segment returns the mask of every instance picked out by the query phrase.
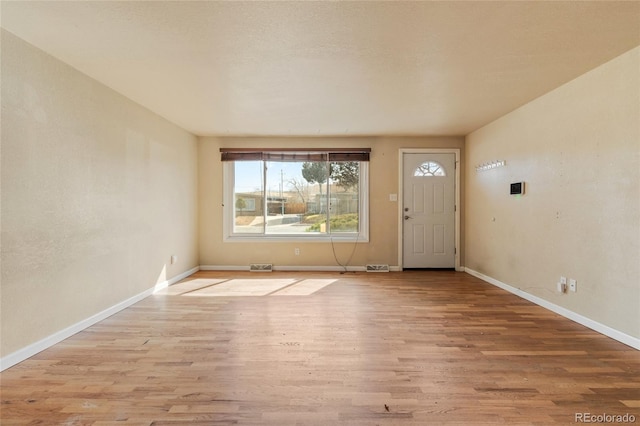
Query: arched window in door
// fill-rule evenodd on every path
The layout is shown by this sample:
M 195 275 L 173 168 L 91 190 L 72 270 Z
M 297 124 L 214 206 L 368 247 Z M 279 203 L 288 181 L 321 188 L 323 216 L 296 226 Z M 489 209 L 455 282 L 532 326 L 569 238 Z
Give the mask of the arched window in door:
M 436 162 L 432 161 L 428 161 L 423 163 L 416 168 L 414 172 L 414 176 L 423 177 L 446 176 L 446 173 L 442 165 Z

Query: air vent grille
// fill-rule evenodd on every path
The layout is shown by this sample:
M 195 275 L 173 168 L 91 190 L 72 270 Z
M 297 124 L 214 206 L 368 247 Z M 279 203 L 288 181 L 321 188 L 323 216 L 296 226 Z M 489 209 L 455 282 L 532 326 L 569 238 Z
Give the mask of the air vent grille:
M 385 264 L 367 264 L 366 267 L 366 271 L 369 272 L 389 272 L 389 265 Z
M 250 271 L 255 272 L 272 272 L 273 270 L 273 265 L 271 264 L 250 264 Z

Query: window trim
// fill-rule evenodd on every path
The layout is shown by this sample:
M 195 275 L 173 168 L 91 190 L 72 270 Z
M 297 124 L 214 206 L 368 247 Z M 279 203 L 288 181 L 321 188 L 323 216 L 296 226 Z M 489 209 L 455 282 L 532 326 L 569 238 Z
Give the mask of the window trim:
M 369 242 L 369 161 L 360 161 L 359 206 L 359 232 L 342 232 L 327 234 L 260 234 L 239 234 L 233 233 L 233 226 L 235 215 L 234 190 L 235 184 L 234 167 L 235 161 L 231 160 L 222 161 L 223 173 L 223 201 L 222 205 L 223 215 L 223 242 Z M 303 152 L 306 150 L 291 150 L 298 152 Z M 264 160 L 279 161 L 273 158 Z M 252 161 L 263 161 L 257 158 Z M 261 150 L 254 150 L 251 152 L 258 152 Z M 279 152 L 284 150 L 273 150 Z

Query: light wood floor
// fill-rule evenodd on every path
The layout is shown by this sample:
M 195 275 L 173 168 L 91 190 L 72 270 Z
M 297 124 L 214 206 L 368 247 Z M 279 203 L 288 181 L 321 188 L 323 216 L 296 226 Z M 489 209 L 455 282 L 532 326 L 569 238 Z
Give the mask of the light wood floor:
M 166 294 L 154 295 L 1 374 L 1 424 L 137 425 L 316 424 L 400 425 L 483 424 L 573 424 L 576 413 L 633 415 L 640 424 L 640 352 L 592 331 L 464 273 L 414 271 L 398 273 L 260 273 L 200 272 L 181 287 L 172 287 Z M 252 292 L 261 285 L 255 280 L 287 280 L 289 287 L 276 289 L 261 296 L 224 295 L 212 288 L 230 279 L 245 280 Z M 300 280 L 311 280 L 293 291 Z M 210 288 L 199 295 L 193 293 L 202 287 Z

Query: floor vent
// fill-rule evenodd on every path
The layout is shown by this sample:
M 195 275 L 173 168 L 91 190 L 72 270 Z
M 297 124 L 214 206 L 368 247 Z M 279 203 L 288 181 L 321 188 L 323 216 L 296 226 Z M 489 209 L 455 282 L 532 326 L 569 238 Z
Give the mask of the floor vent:
M 385 264 L 367 264 L 366 267 L 366 271 L 369 272 L 389 272 L 389 265 Z
M 250 264 L 250 271 L 253 272 L 272 272 L 273 270 L 273 265 L 271 264 Z

